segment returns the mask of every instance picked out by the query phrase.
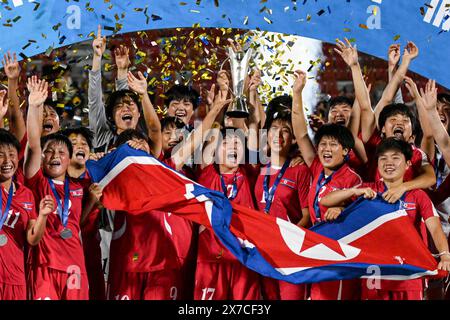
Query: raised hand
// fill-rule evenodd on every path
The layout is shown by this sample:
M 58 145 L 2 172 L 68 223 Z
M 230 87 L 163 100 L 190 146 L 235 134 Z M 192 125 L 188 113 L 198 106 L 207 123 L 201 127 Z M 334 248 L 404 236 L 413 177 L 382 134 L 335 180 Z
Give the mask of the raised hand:
M 98 29 L 96 38 L 93 41 L 92 46 L 94 51 L 94 55 L 100 57 L 103 55 L 106 49 L 106 37 L 102 37 L 101 34 L 101 27 L 102 26 L 98 25 Z
M 9 102 L 9 100 L 4 97 L 7 96 L 7 91 L 5 90 L 1 90 L 0 93 L 0 121 L 2 121 L 8 110 Z
M 356 45 L 352 46 L 350 42 L 346 37 L 345 39 L 346 43 L 344 43 L 338 39 L 336 41 L 336 46 L 339 48 L 334 48 L 334 51 L 338 53 L 346 63 L 349 67 L 353 66 L 358 64 L 358 53 L 356 47 Z
M 406 88 L 407 88 L 411 96 L 415 101 L 419 96 L 420 98 L 419 91 L 415 82 L 409 77 L 405 76 L 404 79 Z
M 141 95 L 147 94 L 147 90 L 148 86 L 147 81 L 143 74 L 140 72 L 138 72 L 138 78 L 135 77 L 132 73 L 133 72 L 128 72 L 127 79 L 128 77 L 128 84 L 131 90 L 132 90 Z
M 306 78 L 307 80 L 306 74 L 307 73 L 301 70 L 296 70 L 294 73 L 295 81 L 294 79 L 293 89 L 294 93 L 301 93 L 303 90 L 306 84 Z
M 436 81 L 429 79 L 425 87 L 425 91 L 422 87 L 420 90 L 420 95 L 422 98 L 424 103 L 425 109 L 431 111 L 436 109 L 437 103 L 437 90 L 435 82 Z
M 2 59 L 2 64 L 4 68 L 6 76 L 11 80 L 16 80 L 18 79 L 20 74 L 20 70 L 19 63 L 18 64 L 16 53 L 14 53 L 12 57 L 9 51 L 4 56 L 3 61 Z
M 393 70 L 397 65 L 400 59 L 400 44 L 393 44 L 389 46 L 388 53 L 388 64 L 389 68 Z
M 129 48 L 125 46 L 121 45 L 114 50 L 115 59 L 117 68 L 120 69 L 128 69 L 129 65 L 130 65 L 129 52 Z
M 210 106 L 212 106 L 213 103 L 215 98 L 215 84 L 212 84 L 210 90 L 207 91 L 206 96 L 207 105 Z
M 261 76 L 261 72 L 259 69 L 255 69 L 252 76 L 251 76 L 249 84 L 249 91 L 251 92 L 255 92 L 257 89 L 262 83 Z
M 47 195 L 40 201 L 39 210 L 39 215 L 46 216 L 47 216 L 53 212 L 55 211 L 55 204 L 53 199 L 52 196 L 48 195 Z
M 403 55 L 403 59 L 407 59 L 407 60 L 411 61 L 416 58 L 419 54 L 419 50 L 418 47 L 412 42 L 410 40 L 404 50 Z
M 36 107 L 43 105 L 48 95 L 48 85 L 47 81 L 38 79 L 37 75 L 32 77 L 28 78 L 27 84 L 27 88 L 30 93 L 28 99 L 29 106 Z
M 241 46 L 237 41 L 233 41 L 235 40 L 229 38 L 229 39 L 226 40 L 228 41 L 230 46 L 233 50 L 234 52 L 243 51 Z

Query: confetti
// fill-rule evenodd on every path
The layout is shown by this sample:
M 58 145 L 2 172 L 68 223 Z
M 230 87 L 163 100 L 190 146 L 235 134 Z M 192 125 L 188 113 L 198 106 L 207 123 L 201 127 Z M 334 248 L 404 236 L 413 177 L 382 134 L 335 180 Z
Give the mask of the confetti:
M 364 29 L 368 29 L 367 25 L 363 24 L 359 24 L 359 27 Z
M 151 18 L 153 21 L 162 20 L 162 18 L 160 16 L 153 14 L 152 13 Z
M 272 24 L 272 21 L 266 17 L 264 17 L 264 19 L 267 23 Z
M 400 37 L 400 35 L 395 35 L 393 39 L 395 40 L 393 41 L 397 41 Z

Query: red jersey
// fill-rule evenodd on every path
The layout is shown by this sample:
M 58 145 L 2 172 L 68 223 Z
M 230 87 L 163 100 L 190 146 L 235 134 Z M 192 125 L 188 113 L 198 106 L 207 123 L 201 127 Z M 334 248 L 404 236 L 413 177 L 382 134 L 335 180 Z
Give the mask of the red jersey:
M 318 215 L 320 216 L 320 220 L 322 220 L 328 208 L 320 204 L 320 199 L 331 192 L 337 190 L 347 189 L 358 186 L 362 183 L 362 178 L 345 163 L 329 177 L 323 176 L 323 166 L 318 157 L 316 157 L 310 167 L 311 172 L 313 176 L 313 180 L 308 198 L 310 216 L 313 224 L 319 222 Z M 318 208 L 321 212 L 316 212 Z
M 0 232 L 0 235 L 7 235 L 7 240 L 6 244 L 0 247 L 0 284 L 26 286 L 24 266 L 24 249 L 26 242 L 26 235 L 29 221 L 37 218 L 34 199 L 31 191 L 20 183 L 16 183 L 16 190 L 13 196 L 8 215 Z M 8 196 L 8 192 L 1 186 L 2 198 L 2 210 L 6 207 Z
M 20 142 L 20 151 L 18 155 L 18 167 L 15 173 L 15 180 L 21 184 L 25 184 L 25 179 L 23 170 L 24 162 L 24 157 L 27 144 L 28 140 L 27 139 L 27 133 L 25 133 L 24 136 Z
M 259 173 L 259 169 L 256 169 L 249 165 L 241 165 L 235 173 L 227 174 L 222 174 L 227 191 L 227 195 L 231 202 L 235 203 L 255 209 L 255 204 L 252 191 L 255 179 Z M 226 260 L 231 261 L 238 261 L 221 243 L 214 234 L 214 232 L 201 226 L 200 231 L 198 245 L 198 256 L 197 261 L 202 262 L 218 262 Z M 197 182 L 207 188 L 219 191 L 223 191 L 220 175 L 214 164 L 211 164 L 203 169 L 199 169 L 197 175 L 198 177 Z M 235 193 L 235 197 L 231 199 L 233 193 Z
M 368 159 L 368 181 L 377 181 L 382 180 L 378 170 L 376 154 L 376 149 L 378 145 L 382 140 L 378 131 L 376 129 L 374 133 L 369 140 L 365 145 L 366 152 Z M 409 181 L 420 175 L 422 167 L 430 164 L 428 157 L 421 149 L 411 144 L 413 151 L 411 162 L 411 166 L 406 170 L 404 177 L 404 181 Z
M 308 208 L 308 194 L 311 184 L 311 174 L 309 168 L 303 164 L 292 167 L 288 167 L 282 177 L 274 194 L 274 198 L 270 207 L 269 214 L 273 216 L 289 221 L 296 224 L 302 219 L 302 209 Z M 269 187 L 270 191 L 282 167 L 277 167 L 272 165 L 270 168 L 266 167 L 262 168 L 257 180 L 254 190 L 259 211 L 264 212 L 266 206 L 266 202 L 264 198 L 264 180 L 266 174 L 270 174 Z
M 154 211 L 137 215 L 133 215 L 120 211 L 116 211 L 114 218 L 114 234 L 113 232 L 110 248 L 110 263 L 111 269 L 116 268 L 122 272 L 151 272 L 174 268 L 178 268 L 178 261 L 176 251 L 171 239 L 171 231 L 167 224 L 166 213 L 154 210 Z
M 408 216 L 425 243 L 427 242 L 427 237 L 426 228 L 424 222 L 431 217 L 439 217 L 430 199 L 424 191 L 420 189 L 416 189 L 411 191 L 406 192 L 401 199 L 401 208 L 407 212 Z M 415 280 L 400 281 L 382 280 L 380 289 L 385 290 L 399 291 L 418 290 L 422 290 L 422 279 L 413 279 Z M 383 193 L 387 190 L 385 184 L 381 181 L 370 183 L 363 183 L 361 187 L 367 187 L 371 188 L 378 193 Z
M 85 266 L 83 250 L 80 235 L 80 222 L 82 210 L 82 202 L 84 193 L 83 186 L 78 179 L 69 178 L 69 189 L 70 193 L 69 200 L 69 211 L 68 222 L 66 228 L 71 230 L 72 236 L 67 239 L 63 239 L 60 234 L 64 227 L 58 214 L 56 208 L 54 212 L 47 217 L 46 227 L 44 235 L 38 245 L 32 248 L 32 263 L 39 266 L 43 265 L 47 267 L 66 272 L 68 267 L 72 265 L 79 266 L 82 273 L 85 273 Z M 48 178 L 44 176 L 41 168 L 32 178 L 26 180 L 26 184 L 33 192 L 36 203 L 40 203 L 41 199 L 47 195 L 51 195 L 56 205 L 57 201 L 53 193 Z M 53 180 L 56 190 L 62 202 L 64 200 L 64 182 Z

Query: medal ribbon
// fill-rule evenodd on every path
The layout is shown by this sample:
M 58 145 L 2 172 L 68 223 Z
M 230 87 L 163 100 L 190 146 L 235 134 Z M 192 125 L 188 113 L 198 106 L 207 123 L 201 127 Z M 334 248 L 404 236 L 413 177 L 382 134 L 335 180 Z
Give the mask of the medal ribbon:
M 0 230 L 1 230 L 5 222 L 8 215 L 12 200 L 13 196 L 13 190 L 14 192 L 13 186 L 13 182 L 11 182 L 11 187 L 10 185 L 8 197 L 5 209 L 3 212 L 3 194 L 0 190 Z
M 61 206 L 61 199 L 59 195 L 56 190 L 55 185 L 52 179 L 48 178 L 49 183 L 53 193 L 57 201 L 57 211 L 64 228 L 67 226 L 69 213 L 69 198 L 70 194 L 69 185 L 69 180 L 68 176 L 65 177 L 64 188 L 64 201 L 62 209 Z
M 280 171 L 277 176 L 277 177 L 271 189 L 269 189 L 270 171 L 271 164 L 269 163 L 267 167 L 266 175 L 265 175 L 263 184 L 264 192 L 264 199 L 266 203 L 266 205 L 264 211 L 268 214 L 273 201 L 275 192 L 285 172 L 289 166 L 291 160 L 287 159 L 284 163 Z

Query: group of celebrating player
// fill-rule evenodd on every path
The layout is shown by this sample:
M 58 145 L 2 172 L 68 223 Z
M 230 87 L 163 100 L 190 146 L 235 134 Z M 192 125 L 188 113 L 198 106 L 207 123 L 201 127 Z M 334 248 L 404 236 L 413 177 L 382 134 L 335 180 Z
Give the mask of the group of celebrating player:
M 356 47 L 338 40 L 336 50 L 351 70 L 356 98 L 354 103 L 345 97 L 336 97 L 330 100 L 327 123 L 314 128 L 314 140 L 310 139 L 302 98 L 307 76 L 297 69 L 291 95 L 273 98 L 265 112 L 258 94 L 262 76 L 257 69 L 249 76 L 245 86 L 251 113 L 247 119 L 227 117 L 225 110 L 232 101 L 228 72 L 221 70 L 205 101 L 207 114 L 194 130 L 191 118 L 199 103 L 199 94 L 191 87 L 175 84 L 165 94 L 166 117 L 159 119 L 147 91 L 147 80 L 140 71 L 137 76 L 127 70 L 130 64 L 128 48 L 121 46 L 114 51 L 117 72 L 116 89 L 104 103 L 102 90 L 101 61 L 107 45 L 100 28 L 93 42 L 93 61 L 89 76 L 89 128 L 79 127 L 60 131 L 58 113 L 47 103 L 48 83 L 34 75 L 27 80 L 28 100 L 25 117 L 17 93 L 20 70 L 15 56 L 5 55 L 3 63 L 8 80 L 8 90 L 0 91 L 0 117 L 8 119 L 9 130 L 0 129 L 0 177 L 2 202 L 0 213 L 0 300 L 21 299 L 106 299 L 114 300 L 143 299 L 246 299 L 258 300 L 383 299 L 388 300 L 423 299 L 424 279 L 397 281 L 382 280 L 375 289 L 359 279 L 298 285 L 264 277 L 245 267 L 222 245 L 211 230 L 166 212 L 152 211 L 137 215 L 106 210 L 102 205 L 102 188 L 91 180 L 85 163 L 90 159 L 97 160 L 124 143 L 146 152 L 205 187 L 223 192 L 230 201 L 306 228 L 320 222 L 332 223 L 350 203 L 360 196 L 370 199 L 380 196 L 389 203 L 407 202 L 407 214 L 423 240 L 437 255 L 440 269 L 450 270 L 450 257 L 446 229 L 448 221 L 441 220 L 434 206 L 438 207 L 442 217 L 449 213 L 445 203 L 449 195 L 450 137 L 450 94 L 438 94 L 433 80 L 419 90 L 413 80 L 406 75 L 409 65 L 420 52 L 412 41 L 404 48 L 400 65 L 400 45 L 389 47 L 390 80 L 374 110 L 360 67 Z M 107 242 L 109 270 L 106 285 L 102 263 L 101 241 Z M 399 89 L 404 82 L 415 102 L 415 109 L 404 104 Z M 201 149 L 201 158 L 194 157 L 195 151 Z

